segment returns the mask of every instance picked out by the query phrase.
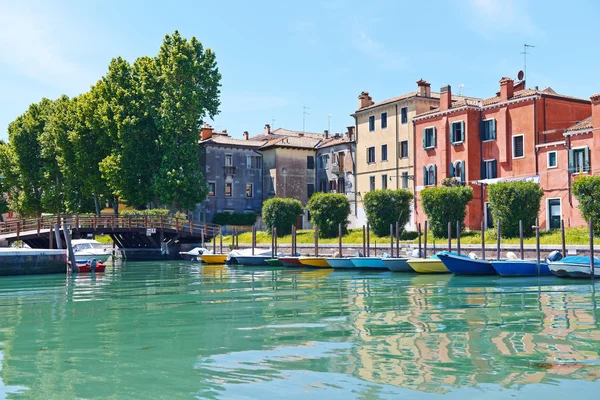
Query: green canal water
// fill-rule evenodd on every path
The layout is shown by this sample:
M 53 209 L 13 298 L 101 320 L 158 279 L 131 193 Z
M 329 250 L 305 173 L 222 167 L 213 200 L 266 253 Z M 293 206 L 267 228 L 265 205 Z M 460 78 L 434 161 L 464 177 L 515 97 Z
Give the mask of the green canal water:
M 466 398 L 595 398 L 600 390 L 600 329 L 598 308 L 600 285 L 555 279 L 433 276 L 320 270 L 207 267 L 188 262 L 118 263 L 97 275 L 4 277 L 0 279 L 0 398 L 49 399 L 91 398 L 112 399 L 172 399 L 185 398 L 236 399 L 325 398 L 329 399 Z

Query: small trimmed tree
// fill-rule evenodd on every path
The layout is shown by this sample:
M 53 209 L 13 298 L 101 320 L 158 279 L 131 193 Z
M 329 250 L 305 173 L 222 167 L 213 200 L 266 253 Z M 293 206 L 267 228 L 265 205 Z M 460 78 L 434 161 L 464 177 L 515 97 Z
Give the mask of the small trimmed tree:
M 600 196 L 598 195 L 600 192 L 600 175 L 594 175 L 592 176 L 580 176 L 575 179 L 573 185 L 573 192 L 578 202 L 578 207 L 584 219 L 588 222 L 590 218 L 593 220 L 595 234 L 600 234 Z
M 301 202 L 292 198 L 284 198 L 277 197 L 266 200 L 263 204 L 262 213 L 264 222 L 270 233 L 273 226 L 277 227 L 277 235 L 282 236 L 290 234 L 292 225 L 296 224 L 298 216 L 302 215 L 303 210 Z
M 338 234 L 339 224 L 342 223 L 342 230 L 345 235 L 347 230 L 348 220 L 348 216 L 350 213 L 350 204 L 347 197 L 343 194 L 337 193 L 327 193 L 317 192 L 312 195 L 307 204 L 307 208 L 311 216 L 311 222 L 317 225 L 320 237 L 329 238 L 336 237 Z
M 402 189 L 396 190 L 384 189 L 386 190 L 376 190 L 366 193 L 363 199 L 367 219 L 374 233 L 379 236 L 385 236 L 389 235 L 389 225 L 398 222 L 402 230 L 410 218 L 410 207 L 413 199 L 413 195 L 410 191 Z
M 448 223 L 451 223 L 453 237 L 457 236 L 456 227 L 456 221 L 460 221 L 461 231 L 464 227 L 464 221 L 466 214 L 466 207 L 468 203 L 473 197 L 473 188 L 469 186 L 440 186 L 425 189 L 421 191 L 421 201 L 423 209 L 428 218 L 429 225 L 434 236 L 441 238 L 448 236 Z
M 540 185 L 534 182 L 522 181 L 515 181 L 511 182 L 501 182 L 494 184 L 488 186 L 488 200 L 494 221 L 500 220 L 500 225 L 501 237 L 519 237 L 519 221 L 522 220 L 524 235 L 530 237 L 533 233 L 533 226 L 540 210 L 540 203 L 543 196 L 543 191 Z

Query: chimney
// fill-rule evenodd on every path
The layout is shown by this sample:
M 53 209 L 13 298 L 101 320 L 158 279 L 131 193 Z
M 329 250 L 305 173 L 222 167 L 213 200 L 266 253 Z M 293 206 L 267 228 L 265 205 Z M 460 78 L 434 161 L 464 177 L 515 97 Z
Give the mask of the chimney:
M 269 124 L 266 124 L 264 129 L 264 133 L 268 135 L 269 134 L 271 134 L 271 128 Z
M 418 90 L 417 92 L 418 96 L 425 97 L 431 97 L 431 94 L 430 83 L 429 83 L 422 79 L 420 79 L 420 80 L 416 82 L 418 86 Z
M 370 97 L 368 92 L 363 91 L 358 97 L 359 101 L 358 105 L 359 109 L 361 109 L 369 106 L 373 104 L 374 104 L 371 97 Z
M 505 101 L 512 98 L 514 93 L 514 83 L 513 79 L 505 77 L 503 77 L 500 81 L 500 99 L 501 101 Z
M 354 136 L 354 131 L 355 127 L 353 126 L 348 126 L 347 129 L 347 135 L 350 141 L 352 141 Z
M 227 136 L 228 136 L 228 133 L 226 129 L 222 131 L 222 135 Z
M 449 110 L 447 109 L 451 108 L 452 98 L 451 87 L 452 86 L 449 85 L 441 87 L 440 92 L 440 106 L 439 110 L 442 111 Z
M 209 125 L 206 123 L 204 123 L 201 129 L 201 140 L 204 140 L 209 139 L 212 137 L 213 133 L 213 128 Z
M 249 135 L 248 131 L 244 131 L 243 135 L 244 139 L 245 140 L 249 140 Z
M 329 132 L 328 130 L 324 130 L 324 138 L 327 139 L 329 138 Z
M 599 129 L 600 127 L 600 93 L 591 96 L 592 108 L 592 128 L 595 129 Z

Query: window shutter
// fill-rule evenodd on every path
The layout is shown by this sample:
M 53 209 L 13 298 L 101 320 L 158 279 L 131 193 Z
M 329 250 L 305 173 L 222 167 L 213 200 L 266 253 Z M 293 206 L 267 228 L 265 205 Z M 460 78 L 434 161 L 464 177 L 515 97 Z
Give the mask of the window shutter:
M 461 126 L 461 135 L 460 141 L 466 141 L 465 126 L 465 122 L 463 121 L 460 122 Z
M 422 132 L 423 148 L 424 148 L 428 147 L 426 145 L 426 129 L 424 128 Z
M 574 163 L 574 150 L 570 149 L 568 153 L 568 169 L 569 173 L 574 173 L 575 166 Z
M 433 138 L 432 142 L 433 147 L 436 147 L 436 134 L 437 128 L 434 127 L 433 130 Z
M 498 177 L 497 172 L 497 162 L 498 161 L 494 160 L 492 162 L 492 178 L 496 178 Z
M 585 147 L 587 148 L 584 148 L 584 172 L 589 172 L 590 170 L 590 162 L 589 147 Z
M 436 185 L 437 183 L 437 165 L 434 165 L 433 168 L 433 182 L 431 182 L 431 184 Z
M 427 175 L 428 170 L 427 172 L 427 167 L 423 167 L 423 185 L 426 186 L 427 186 L 428 182 L 427 184 L 427 176 L 428 174 Z
M 455 124 L 453 123 L 451 124 L 450 125 L 450 143 L 454 143 L 456 138 L 455 137 L 455 128 L 454 130 Z
M 464 182 L 465 182 L 465 161 L 462 161 L 461 164 L 461 181 Z
M 454 172 L 455 173 L 454 169 L 454 165 L 451 161 L 450 163 L 449 168 L 449 178 L 455 177 L 454 176 Z
M 490 139 L 496 139 L 496 121 L 494 118 L 491 123 L 491 132 Z
M 481 120 L 480 123 L 480 138 L 482 141 L 485 140 L 485 124 L 483 120 Z
M 482 180 L 487 179 L 486 174 L 486 164 L 483 160 L 481 163 L 481 178 Z

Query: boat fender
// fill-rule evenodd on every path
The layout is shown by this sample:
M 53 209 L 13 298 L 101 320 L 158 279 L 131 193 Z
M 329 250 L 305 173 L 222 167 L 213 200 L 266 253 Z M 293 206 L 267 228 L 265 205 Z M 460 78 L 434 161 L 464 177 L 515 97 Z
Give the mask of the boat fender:
M 513 252 L 507 252 L 506 254 L 506 258 L 509 260 L 516 260 L 518 259 L 517 255 Z
M 410 257 L 415 258 L 420 258 L 421 256 L 419 249 L 413 249 L 410 253 Z
M 469 258 L 474 260 L 478 260 L 479 258 L 479 257 L 476 253 L 472 252 L 471 251 L 468 255 Z

